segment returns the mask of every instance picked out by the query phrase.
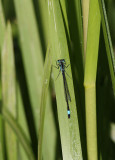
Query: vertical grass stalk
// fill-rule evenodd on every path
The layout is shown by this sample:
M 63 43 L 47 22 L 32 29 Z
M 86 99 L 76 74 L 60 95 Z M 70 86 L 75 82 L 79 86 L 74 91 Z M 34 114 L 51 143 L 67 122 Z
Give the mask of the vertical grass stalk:
M 96 115 L 96 83 L 96 75 L 97 69 L 98 51 L 99 44 L 100 28 L 100 21 L 101 23 L 100 13 L 99 9 L 98 0 L 90 0 L 89 11 L 88 29 L 87 38 L 86 54 L 85 71 L 84 88 L 85 86 L 85 95 L 86 113 L 86 127 L 87 141 L 88 159 L 89 160 L 97 160 L 97 134 Z

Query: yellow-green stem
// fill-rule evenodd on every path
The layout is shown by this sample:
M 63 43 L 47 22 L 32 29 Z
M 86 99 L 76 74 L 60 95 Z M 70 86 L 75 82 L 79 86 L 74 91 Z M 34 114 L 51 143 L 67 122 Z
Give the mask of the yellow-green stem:
M 98 0 L 90 0 L 89 9 L 88 25 L 87 40 L 86 52 L 85 67 L 84 85 L 85 87 L 85 98 L 86 116 L 86 126 L 87 140 L 87 144 L 88 160 L 97 160 L 98 155 L 97 152 L 97 135 L 96 116 L 96 88 L 95 90 L 96 80 L 97 67 L 98 53 L 99 42 L 100 30 L 100 24 L 101 20 L 99 8 Z
M 86 107 L 86 126 L 87 142 L 88 156 L 88 160 L 97 160 L 97 138 L 96 123 L 96 95 L 95 82 L 94 84 L 90 85 L 92 84 L 85 84 L 85 91 Z M 93 144 L 92 142 L 93 140 Z

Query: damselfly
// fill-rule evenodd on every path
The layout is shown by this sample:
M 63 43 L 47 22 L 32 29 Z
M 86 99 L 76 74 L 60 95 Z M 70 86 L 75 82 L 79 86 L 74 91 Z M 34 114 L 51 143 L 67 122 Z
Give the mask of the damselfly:
M 58 69 L 60 69 L 59 72 L 59 73 L 56 79 L 58 78 L 61 72 L 62 72 L 64 87 L 65 98 L 67 105 L 67 110 L 68 118 L 70 118 L 70 114 L 69 101 L 71 102 L 71 98 L 69 92 L 67 83 L 65 73 L 69 76 L 65 70 L 65 67 L 66 69 L 69 65 L 66 66 L 66 64 L 65 59 L 60 59 L 56 61 L 56 65 L 58 66 L 54 66 Z

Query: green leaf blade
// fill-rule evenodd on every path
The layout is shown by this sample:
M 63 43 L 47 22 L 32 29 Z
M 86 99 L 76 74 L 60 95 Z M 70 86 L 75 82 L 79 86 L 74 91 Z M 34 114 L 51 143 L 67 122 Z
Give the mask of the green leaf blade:
M 8 23 L 5 35 L 5 38 L 2 51 L 2 70 L 2 99 L 3 109 L 6 108 L 7 108 L 12 115 L 16 118 L 17 117 L 16 106 L 16 91 L 15 84 L 16 86 L 15 79 L 15 73 L 14 56 L 13 48 L 11 28 L 10 23 Z M 7 123 L 5 123 L 5 127 L 6 133 L 5 131 L 6 136 L 5 137 L 7 140 L 6 146 L 8 151 L 7 154 L 7 155 L 9 158 L 10 159 L 17 159 L 17 142 L 16 137 L 13 132 L 11 128 L 9 127 Z M 13 154 L 12 150 L 13 148 L 14 152 Z M 12 148 L 11 146 L 12 143 Z
M 67 105 L 65 99 L 64 90 L 63 81 L 61 73 L 58 79 L 54 81 L 55 85 L 56 95 L 57 102 L 57 106 L 59 123 L 61 139 L 62 149 L 63 159 L 67 160 L 76 159 L 82 159 L 81 144 L 80 142 L 79 131 L 77 116 L 77 112 L 76 109 L 74 92 L 72 80 L 68 77 L 67 79 L 68 87 L 70 92 L 71 100 L 70 107 L 71 117 L 72 118 L 68 119 L 67 112 Z M 56 65 L 56 60 L 61 59 L 65 59 L 67 65 L 70 64 L 68 49 L 67 43 L 64 26 L 61 13 L 60 6 L 58 1 L 54 1 L 50 0 L 49 2 L 48 0 L 49 8 L 49 19 L 50 31 L 51 49 L 53 58 L 53 65 Z M 60 71 L 58 70 L 56 70 L 56 68 L 53 68 L 54 78 L 55 80 Z M 68 67 L 66 71 L 71 78 L 71 67 Z

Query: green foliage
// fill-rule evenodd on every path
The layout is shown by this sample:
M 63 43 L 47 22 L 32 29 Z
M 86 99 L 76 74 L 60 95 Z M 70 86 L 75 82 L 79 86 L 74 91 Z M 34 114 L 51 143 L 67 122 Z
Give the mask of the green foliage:
M 111 39 L 109 28 L 107 18 L 105 7 L 104 2 L 105 1 L 101 0 L 99 1 L 100 7 L 100 9 L 102 17 L 102 23 L 104 35 L 106 47 L 107 53 L 109 64 L 110 71 L 111 75 L 112 82 L 114 93 L 115 96 L 115 54 L 113 53 L 113 49 Z
M 115 19 L 113 8 L 114 1 L 112 0 L 106 3 L 107 11 L 105 7 L 104 0 L 90 0 L 85 9 L 85 1 L 77 0 L 4 0 L 0 0 L 0 88 L 0 160 L 13 160 L 22 159 L 26 160 L 30 159 L 47 160 L 80 160 L 115 159 L 115 154 L 111 155 L 112 151 L 112 137 L 108 134 L 111 132 L 110 128 L 110 124 L 115 122 L 114 118 L 115 110 L 115 73 L 114 34 L 111 36 L 113 30 L 111 19 Z M 65 59 L 67 68 L 65 73 L 71 100 L 69 103 L 71 116 L 69 120 L 67 114 L 67 104 L 65 99 L 63 77 L 60 68 L 56 68 L 56 61 L 59 59 Z M 108 11 L 109 6 L 111 9 L 112 18 Z M 110 24 L 110 32 L 109 27 L 108 21 Z M 90 14 L 85 15 L 86 12 Z

